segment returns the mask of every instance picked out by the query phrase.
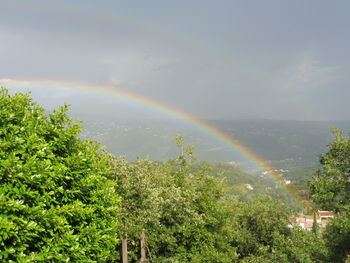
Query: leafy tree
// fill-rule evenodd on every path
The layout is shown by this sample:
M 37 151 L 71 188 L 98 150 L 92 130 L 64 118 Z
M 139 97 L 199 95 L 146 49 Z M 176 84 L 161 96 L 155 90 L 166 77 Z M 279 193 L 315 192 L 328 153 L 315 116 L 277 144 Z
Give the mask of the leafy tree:
M 304 231 L 300 230 L 297 226 L 293 226 L 289 220 L 291 213 L 290 209 L 284 205 L 281 201 L 274 200 L 269 197 L 260 197 L 245 205 L 238 215 L 238 224 L 241 228 L 237 230 L 238 235 L 234 244 L 238 249 L 237 251 L 241 257 L 240 262 L 301 262 L 323 262 L 325 251 L 324 245 L 320 242 L 316 236 Z
M 237 201 L 227 202 L 225 194 L 225 187 L 222 180 L 209 176 L 205 168 L 193 170 L 194 161 L 193 148 L 183 147 L 182 138 L 177 138 L 181 153 L 178 158 L 163 163 L 146 160 L 139 160 L 134 163 L 129 163 L 122 159 L 111 160 L 114 165 L 112 174 L 118 181 L 118 191 L 122 199 L 122 213 L 120 219 L 121 230 L 120 235 L 129 239 L 130 259 L 137 260 L 139 253 L 138 241 L 141 231 L 145 230 L 153 262 L 233 262 L 237 257 L 236 248 L 231 246 L 232 230 L 227 222 L 232 220 L 232 210 Z
M 310 182 L 310 188 L 314 201 L 324 209 L 339 211 L 342 210 L 342 206 L 350 205 L 350 136 L 343 136 L 342 132 L 334 128 L 333 130 L 335 137 L 329 146 L 329 151 L 325 154 L 321 156 L 320 161 L 322 168 L 318 170 Z
M 350 206 L 349 208 L 344 209 L 339 213 L 335 219 L 334 219 L 328 224 L 324 233 L 324 237 L 326 244 L 329 249 L 330 258 L 330 262 L 345 262 L 347 256 L 350 252 Z
M 321 156 L 320 160 L 322 167 L 315 175 L 310 182 L 310 186 L 314 201 L 322 208 L 337 211 L 338 213 L 335 219 L 332 220 L 330 224 L 327 225 L 324 235 L 323 234 L 327 246 L 329 250 L 329 262 L 344 262 L 346 258 L 346 255 L 350 253 L 350 136 L 343 136 L 342 132 L 334 127 L 333 131 L 336 136 L 329 146 L 329 150 L 325 155 Z
M 3 87 L 0 91 L 0 262 L 25 262 L 29 261 L 38 262 L 91 262 L 112 260 L 116 258 L 115 247 L 117 226 L 116 222 L 118 201 L 114 183 L 106 177 L 108 173 L 107 159 L 101 154 L 97 142 L 79 140 L 78 136 L 81 128 L 67 116 L 67 105 L 59 108 L 50 114 L 46 114 L 45 110 L 32 101 L 28 95 L 20 94 L 11 95 Z

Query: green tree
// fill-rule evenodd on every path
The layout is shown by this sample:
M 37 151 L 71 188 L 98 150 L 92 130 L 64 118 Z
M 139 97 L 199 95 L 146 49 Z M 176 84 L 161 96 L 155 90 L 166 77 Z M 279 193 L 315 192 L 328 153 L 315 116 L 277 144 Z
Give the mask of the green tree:
M 344 262 L 346 258 L 346 255 L 350 253 L 350 168 L 350 136 L 344 136 L 341 131 L 334 128 L 333 130 L 335 137 L 329 146 L 329 151 L 325 154 L 321 156 L 320 160 L 322 167 L 315 175 L 309 183 L 314 202 L 323 209 L 333 210 L 338 212 L 337 216 L 327 226 L 324 235 L 323 234 L 327 246 L 329 250 L 329 262 Z
M 38 262 L 91 262 L 112 260 L 116 258 L 115 250 L 117 225 L 116 220 L 118 209 L 118 198 L 115 192 L 115 183 L 108 179 L 108 160 L 101 154 L 97 143 L 90 141 L 82 141 L 78 136 L 82 128 L 67 116 L 67 105 L 61 107 L 49 114 L 30 99 L 29 95 L 19 94 L 11 95 L 3 87 L 0 91 L 0 262 L 25 262 L 29 261 Z
M 350 136 L 343 136 L 341 131 L 334 128 L 333 132 L 336 136 L 329 146 L 329 151 L 320 157 L 320 162 L 322 166 L 316 173 L 310 182 L 310 188 L 313 199 L 322 209 L 341 211 L 343 206 L 350 205 Z
M 330 262 L 345 262 L 347 256 L 350 252 L 350 208 L 347 208 L 338 213 L 337 217 L 331 221 L 331 223 L 327 225 L 326 229 L 323 235 L 327 246 L 329 249 L 330 258 Z
M 287 263 L 291 262 L 296 263 L 307 263 L 324 262 L 325 254 L 325 246 L 319 238 L 311 233 L 301 230 L 298 226 L 294 225 L 290 222 L 291 210 L 279 200 L 275 200 L 270 197 L 259 197 L 247 204 L 244 204 L 242 208 L 236 211 L 235 215 L 238 221 L 235 240 L 232 245 L 236 246 L 240 257 L 240 262 L 272 262 Z
M 268 197 L 264 197 L 262 198 L 256 198 L 249 203 L 244 205 L 238 218 L 242 233 L 239 238 L 239 252 L 241 256 L 246 256 L 257 253 L 263 247 L 272 247 L 274 240 L 275 234 L 279 234 L 285 236 L 289 236 L 292 230 L 288 226 L 289 223 L 288 218 L 291 213 L 286 206 L 279 201 L 274 200 Z
M 184 147 L 182 139 L 177 138 L 181 153 L 178 157 L 167 162 L 158 162 L 146 160 L 138 160 L 131 164 L 122 159 L 110 159 L 114 166 L 112 174 L 118 181 L 118 191 L 122 199 L 122 204 L 120 222 L 120 236 L 129 238 L 130 260 L 136 260 L 139 256 L 139 239 L 141 231 L 145 231 L 153 262 L 203 262 L 228 263 L 237 259 L 236 248 L 231 245 L 233 228 L 229 228 L 233 213 L 232 210 L 237 201 L 233 200 L 228 202 L 225 195 L 225 187 L 222 180 L 209 176 L 206 168 L 193 170 L 194 160 L 193 147 Z

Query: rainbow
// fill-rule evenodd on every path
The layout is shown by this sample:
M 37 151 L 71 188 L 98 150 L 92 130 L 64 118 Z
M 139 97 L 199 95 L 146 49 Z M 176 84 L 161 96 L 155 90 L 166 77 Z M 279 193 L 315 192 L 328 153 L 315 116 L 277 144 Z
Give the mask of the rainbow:
M 129 101 L 138 103 L 167 114 L 176 118 L 187 122 L 205 132 L 211 135 L 240 153 L 245 158 L 255 165 L 258 168 L 267 172 L 273 180 L 285 188 L 285 191 L 302 207 L 308 206 L 298 193 L 298 191 L 290 184 L 285 184 L 284 179 L 269 163 L 256 153 L 233 137 L 216 127 L 186 112 L 166 104 L 139 95 L 128 91 L 113 87 L 93 84 L 68 82 L 47 80 L 24 80 L 4 79 L 0 79 L 0 85 L 7 87 L 26 87 L 33 88 L 37 87 L 60 88 L 68 88 L 82 90 L 86 90 L 118 97 Z

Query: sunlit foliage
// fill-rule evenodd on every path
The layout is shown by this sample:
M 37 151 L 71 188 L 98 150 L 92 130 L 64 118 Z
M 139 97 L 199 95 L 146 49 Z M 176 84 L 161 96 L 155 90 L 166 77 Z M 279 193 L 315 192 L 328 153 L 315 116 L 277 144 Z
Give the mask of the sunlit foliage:
M 32 102 L 28 95 L 19 94 L 10 95 L 6 89 L 0 89 L 0 262 L 56 262 L 71 261 L 75 262 L 104 261 L 115 259 L 116 231 L 116 224 L 118 197 L 115 191 L 114 183 L 106 178 L 108 171 L 107 160 L 100 154 L 98 145 L 94 142 L 80 140 L 78 136 L 81 129 L 79 125 L 74 123 L 66 114 L 67 106 L 61 107 L 47 115 L 44 109 Z

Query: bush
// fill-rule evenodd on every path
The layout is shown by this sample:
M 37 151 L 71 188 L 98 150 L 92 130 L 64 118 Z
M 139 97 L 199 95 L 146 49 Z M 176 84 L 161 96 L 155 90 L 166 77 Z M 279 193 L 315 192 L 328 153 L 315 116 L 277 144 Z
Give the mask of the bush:
M 11 96 L 6 89 L 0 88 L 0 252 L 0 262 L 43 261 L 64 261 L 83 262 L 106 261 L 115 259 L 116 255 L 115 251 L 117 226 L 116 222 L 118 199 L 115 193 L 115 185 L 106 176 L 108 172 L 107 159 L 101 154 L 97 143 L 90 141 L 84 141 L 78 138 L 81 128 L 78 124 L 72 122 L 71 118 L 67 116 L 67 105 L 61 107 L 50 114 L 46 114 L 44 109 L 33 103 L 29 96 L 19 93 Z

